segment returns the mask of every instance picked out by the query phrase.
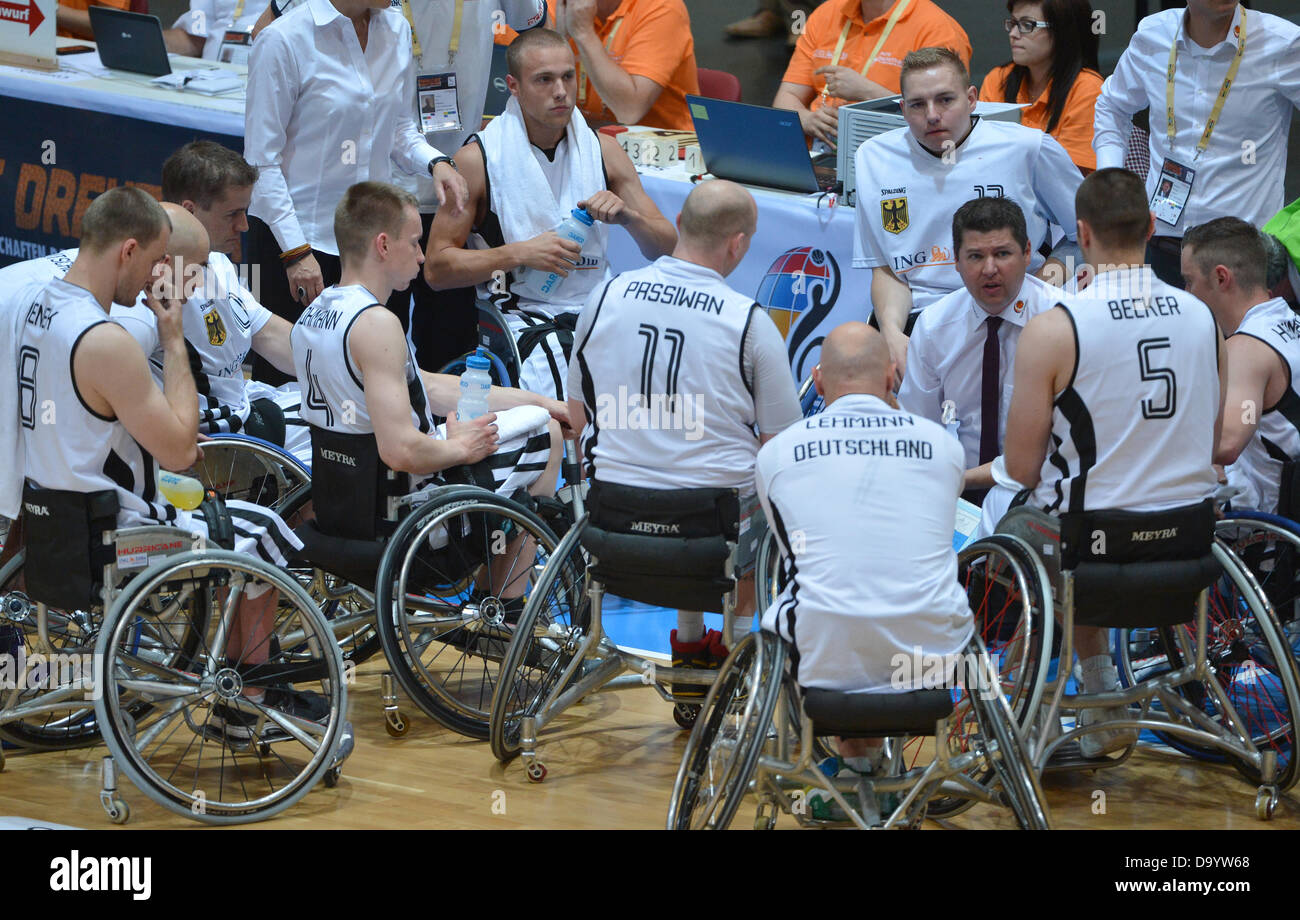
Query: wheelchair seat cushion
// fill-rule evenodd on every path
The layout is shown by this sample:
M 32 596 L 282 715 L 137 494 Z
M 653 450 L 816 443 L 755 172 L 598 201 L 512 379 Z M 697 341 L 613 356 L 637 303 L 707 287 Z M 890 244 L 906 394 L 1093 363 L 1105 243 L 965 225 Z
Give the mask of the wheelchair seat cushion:
M 731 591 L 735 581 L 725 573 L 732 545 L 738 540 L 739 500 L 735 489 L 655 490 L 593 481 L 586 503 L 591 516 L 581 544 L 595 559 L 591 574 L 613 594 L 645 603 L 672 608 L 721 611 L 724 595 Z
M 294 534 L 304 543 L 295 561 L 304 562 L 337 576 L 358 587 L 373 591 L 385 544 L 375 540 L 357 540 L 325 534 L 316 525 L 316 521 L 309 521 L 295 529 Z
M 933 735 L 937 721 L 951 714 L 954 707 L 951 690 L 945 689 L 929 689 L 895 693 L 854 693 L 807 687 L 804 691 L 804 711 L 813 721 L 815 734 L 821 736 L 860 737 L 877 737 L 903 735 Z
M 1081 626 L 1130 627 L 1172 625 L 1193 619 L 1195 598 L 1222 573 L 1212 553 L 1215 516 L 1212 499 L 1195 505 L 1158 512 L 1129 512 L 1109 510 L 1067 514 L 1061 516 L 1061 556 L 1063 569 L 1073 572 L 1075 583 L 1075 623 Z

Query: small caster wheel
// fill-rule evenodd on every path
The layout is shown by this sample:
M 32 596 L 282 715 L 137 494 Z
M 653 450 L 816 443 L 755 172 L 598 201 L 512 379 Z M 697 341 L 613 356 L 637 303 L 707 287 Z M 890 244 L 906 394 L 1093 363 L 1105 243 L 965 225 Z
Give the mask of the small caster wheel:
M 271 747 L 269 743 L 263 742 L 259 742 L 256 746 L 256 753 L 260 759 L 265 759 L 269 757 L 271 752 Z
M 401 716 L 400 712 L 386 719 L 385 726 L 387 733 L 392 737 L 397 738 L 405 736 L 409 731 L 410 723 Z
M 327 769 L 323 776 L 324 785 L 328 788 L 334 788 L 338 786 L 341 773 L 341 765 L 337 765 Z
M 528 779 L 534 783 L 540 783 L 546 778 L 548 771 L 545 765 L 537 761 L 528 765 L 526 771 Z
M 119 825 L 125 824 L 129 821 L 130 815 L 130 809 L 128 804 L 122 799 L 112 799 L 106 808 L 107 815 L 112 823 Z
M 674 720 L 681 729 L 688 730 L 692 729 L 697 719 L 701 709 L 701 705 L 691 704 L 683 704 L 679 703 L 674 706 L 673 713 Z
M 1262 786 L 1258 788 L 1255 804 L 1256 814 L 1259 819 L 1267 821 L 1272 819 L 1279 799 L 1279 794 L 1276 786 Z

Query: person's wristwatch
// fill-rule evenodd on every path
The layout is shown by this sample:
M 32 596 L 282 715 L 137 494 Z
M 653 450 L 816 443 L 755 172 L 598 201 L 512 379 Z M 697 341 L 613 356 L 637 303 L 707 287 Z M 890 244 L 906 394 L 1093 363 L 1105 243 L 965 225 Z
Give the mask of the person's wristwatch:
M 440 156 L 431 160 L 428 167 L 429 172 L 432 177 L 435 167 L 441 163 L 446 163 L 452 167 L 453 169 L 458 171 L 458 168 L 453 158 L 449 156 Z

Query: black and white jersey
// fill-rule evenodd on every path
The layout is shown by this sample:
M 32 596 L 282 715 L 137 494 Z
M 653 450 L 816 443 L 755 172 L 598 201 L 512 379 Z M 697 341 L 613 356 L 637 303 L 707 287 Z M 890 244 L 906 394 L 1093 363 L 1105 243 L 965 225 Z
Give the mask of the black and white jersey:
M 1086 290 L 1061 302 L 1072 324 L 1076 346 L 1075 370 L 1068 385 L 1055 399 L 1050 446 L 1034 496 L 1035 503 L 1053 513 L 1099 510 L 1158 511 L 1197 503 L 1214 494 L 1218 480 L 1212 468 L 1215 426 L 1221 401 L 1218 372 L 1219 329 L 1208 307 L 1194 296 L 1161 282 L 1147 266 L 1101 273 Z
M 973 632 L 973 620 L 957 575 L 957 559 L 953 544 L 957 499 L 963 485 L 964 457 L 960 443 L 935 422 L 891 407 L 877 397 L 857 393 L 836 399 L 823 413 L 798 422 L 764 445 L 757 456 L 757 492 L 781 549 L 787 582 L 778 600 L 763 613 L 762 628 L 778 633 L 792 643 L 791 664 L 800 685 L 843 691 L 892 692 L 922 688 L 928 669 L 917 662 L 960 653 Z
M 302 313 L 290 332 L 296 372 L 303 395 L 299 416 L 310 425 L 340 433 L 367 434 L 374 431 L 366 403 L 362 377 L 351 357 L 348 337 L 355 322 L 367 309 L 385 306 L 361 285 L 327 287 Z M 405 366 L 405 377 L 411 400 L 412 423 L 423 433 L 431 432 L 434 426 L 428 410 L 427 397 L 415 357 L 408 339 Z
M 750 492 L 759 441 L 754 426 L 773 434 L 800 417 L 784 349 L 774 323 L 750 298 L 731 289 L 717 271 L 666 255 L 645 268 L 620 275 L 595 292 L 579 318 L 569 373 L 569 394 L 584 403 L 589 420 L 583 437 L 589 473 L 602 481 L 650 488 L 735 487 Z M 785 419 L 758 418 L 755 396 L 755 367 L 746 365 L 746 341 L 750 338 L 768 343 L 753 359 L 767 366 L 776 364 L 789 392 Z
M 0 304 L 7 303 L 10 295 L 20 289 L 34 282 L 47 282 L 64 276 L 71 267 L 80 250 L 74 248 L 53 253 L 49 255 L 15 263 L 0 269 Z
M 42 488 L 86 493 L 115 488 L 119 497 L 118 526 L 176 520 L 176 510 L 157 494 L 155 459 L 135 441 L 119 421 L 96 413 L 85 404 L 70 371 L 76 350 L 86 332 L 110 319 L 89 291 L 57 278 L 39 291 L 24 310 L 17 352 L 20 420 L 24 436 L 24 469 L 26 478 Z
M 211 434 L 240 431 L 250 411 L 243 365 L 252 346 L 253 338 L 265 325 L 271 315 L 240 282 L 236 268 L 226 255 L 212 251 L 203 274 L 203 284 L 186 302 L 183 309 L 184 336 L 191 349 L 198 355 L 200 371 L 196 376 L 200 414 L 200 431 Z
M 1257 430 L 1229 471 L 1230 482 L 1246 487 L 1247 493 L 1232 504 L 1274 514 L 1277 510 L 1283 462 L 1300 460 L 1300 397 L 1295 388 L 1294 370 L 1300 366 L 1300 320 L 1283 299 L 1276 298 L 1252 307 L 1246 314 L 1234 334 L 1250 336 L 1264 342 L 1280 357 L 1287 374 L 1288 386 L 1277 403 L 1259 412 Z

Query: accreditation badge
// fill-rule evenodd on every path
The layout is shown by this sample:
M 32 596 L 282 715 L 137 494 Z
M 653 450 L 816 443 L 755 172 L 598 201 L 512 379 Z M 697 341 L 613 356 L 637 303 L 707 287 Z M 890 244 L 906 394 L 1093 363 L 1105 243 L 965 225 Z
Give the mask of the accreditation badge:
M 1177 226 L 1190 195 L 1195 175 L 1194 170 L 1167 157 L 1163 163 L 1149 206 L 1157 219 L 1172 226 Z
M 234 30 L 226 30 L 223 35 L 222 41 L 219 47 L 218 58 L 221 62 L 247 66 L 251 53 L 252 41 L 252 31 Z
M 429 134 L 450 131 L 460 131 L 462 127 L 458 105 L 456 73 L 450 73 L 418 75 L 416 84 L 419 115 L 422 133 Z

